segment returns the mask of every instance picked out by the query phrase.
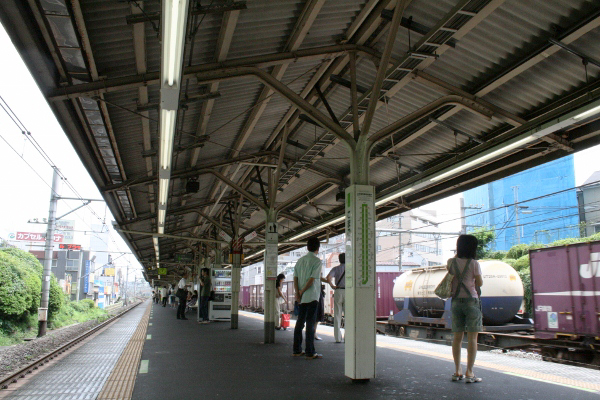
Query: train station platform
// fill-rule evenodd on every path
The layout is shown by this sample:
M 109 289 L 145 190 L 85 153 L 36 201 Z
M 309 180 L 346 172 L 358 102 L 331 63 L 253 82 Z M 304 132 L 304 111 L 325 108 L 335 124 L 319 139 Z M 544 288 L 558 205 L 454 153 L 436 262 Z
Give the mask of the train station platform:
M 198 324 L 192 315 L 189 320 L 176 320 L 176 310 L 154 304 L 146 341 L 141 356 L 141 366 L 133 392 L 133 399 L 185 399 L 200 398 L 261 399 L 267 398 L 298 399 L 333 398 L 356 399 L 392 398 L 531 399 L 597 399 L 600 392 L 600 371 L 479 351 L 475 372 L 484 382 L 473 384 L 451 381 L 453 364 L 450 346 L 377 335 L 377 378 L 365 383 L 354 383 L 344 375 L 344 344 L 335 344 L 332 327 L 319 325 L 319 334 L 324 340 L 315 342 L 317 351 L 323 354 L 323 359 L 308 360 L 303 357 L 292 357 L 293 330 L 276 331 L 276 344 L 263 345 L 263 326 L 262 315 L 240 311 L 239 329 L 231 330 L 228 322 L 215 322 L 206 325 Z M 462 359 L 466 361 L 466 351 Z
M 196 323 L 195 315 L 190 313 L 187 320 L 176 320 L 176 309 L 146 302 L 135 308 L 52 362 L 6 390 L 0 390 L 0 399 L 34 400 L 75 399 L 100 399 L 104 400 L 143 399 L 175 400 L 202 398 L 251 399 L 277 398 L 286 399 L 387 399 L 391 398 L 448 399 L 598 399 L 600 392 L 600 371 L 481 351 L 478 353 L 475 372 L 484 382 L 472 384 L 451 381 L 453 366 L 451 348 L 445 345 L 377 335 L 377 378 L 365 383 L 354 383 L 344 375 L 344 344 L 335 344 L 331 326 L 319 326 L 318 334 L 324 339 L 316 342 L 316 350 L 323 355 L 323 359 L 308 360 L 303 357 L 292 357 L 293 330 L 276 331 L 276 344 L 263 345 L 263 315 L 240 311 L 239 329 L 231 330 L 228 322 L 215 322 L 205 325 Z

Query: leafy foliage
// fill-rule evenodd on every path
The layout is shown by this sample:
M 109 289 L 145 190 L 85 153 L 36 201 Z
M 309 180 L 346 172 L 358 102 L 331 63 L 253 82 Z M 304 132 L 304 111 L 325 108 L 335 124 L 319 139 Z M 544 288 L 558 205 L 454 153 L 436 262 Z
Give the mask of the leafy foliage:
M 18 266 L 19 260 L 5 252 L 0 251 L 0 319 L 16 319 L 26 312 L 31 304 L 31 298 L 26 283 L 21 277 Z
M 474 236 L 478 239 L 478 245 L 477 249 L 476 258 L 479 259 L 489 258 L 488 254 L 489 248 L 490 243 L 494 241 L 496 237 L 495 231 L 487 227 L 480 227 L 468 233 Z
M 519 270 L 518 272 L 523 284 L 524 290 L 524 294 L 525 312 L 532 314 L 532 290 L 531 281 L 530 268 L 529 267 Z
M 520 271 L 524 269 L 529 269 L 530 265 L 529 262 L 530 262 L 528 253 L 526 254 L 521 257 L 515 261 L 514 265 L 512 265 L 515 270 Z

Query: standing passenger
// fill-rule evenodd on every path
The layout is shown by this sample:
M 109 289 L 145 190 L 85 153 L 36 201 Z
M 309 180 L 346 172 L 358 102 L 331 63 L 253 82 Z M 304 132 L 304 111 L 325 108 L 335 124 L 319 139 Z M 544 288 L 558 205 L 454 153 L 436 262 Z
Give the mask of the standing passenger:
M 210 321 L 209 320 L 208 309 L 211 289 L 211 285 L 210 270 L 207 268 L 202 268 L 201 272 L 200 283 L 201 287 L 200 294 L 200 298 L 199 317 L 203 321 L 197 321 L 207 325 Z
M 341 328 L 342 314 L 344 313 L 345 303 L 345 253 L 341 253 L 339 256 L 339 265 L 333 268 L 329 273 L 326 278 L 330 286 L 335 290 L 334 295 L 334 335 L 336 343 L 341 343 L 343 339 L 341 332 Z M 332 279 L 335 280 L 335 284 L 332 284 Z
M 452 283 L 452 301 L 451 305 L 452 319 L 452 331 L 454 335 L 452 349 L 455 366 L 455 373 L 451 376 L 454 382 L 464 378 L 467 383 L 481 382 L 482 378 L 474 377 L 473 368 L 476 357 L 478 332 L 482 331 L 482 315 L 478 289 L 483 283 L 480 265 L 475 259 L 478 242 L 476 237 L 471 235 L 460 235 L 457 241 L 457 256 L 448 260 L 447 269 L 454 277 Z M 467 363 L 466 376 L 462 374 L 461 357 L 462 342 L 466 330 L 468 339 L 467 352 Z
M 279 274 L 276 279 L 276 313 L 277 319 L 275 328 L 280 331 L 281 327 L 281 304 L 283 303 L 284 299 L 282 291 L 282 283 L 285 278 L 285 274 Z
M 294 273 L 294 287 L 296 299 L 299 304 L 299 312 L 294 331 L 293 352 L 293 356 L 300 356 L 306 353 L 306 357 L 310 359 L 322 358 L 321 354 L 316 353 L 314 345 L 314 328 L 319 297 L 319 291 L 321 272 L 321 261 L 317 256 L 320 247 L 320 243 L 318 237 L 310 237 L 307 242 L 308 253 L 297 261 Z M 305 353 L 302 350 L 302 332 L 306 322 L 306 338 Z
M 177 312 L 177 319 L 188 320 L 185 316 L 185 311 L 187 292 L 186 285 L 187 287 L 186 279 L 188 275 L 185 272 L 184 275 L 179 282 L 177 291 L 176 295 L 179 302 Z
M 167 286 L 165 285 L 161 290 L 162 302 L 162 306 L 165 307 L 166 307 L 167 300 L 168 294 Z

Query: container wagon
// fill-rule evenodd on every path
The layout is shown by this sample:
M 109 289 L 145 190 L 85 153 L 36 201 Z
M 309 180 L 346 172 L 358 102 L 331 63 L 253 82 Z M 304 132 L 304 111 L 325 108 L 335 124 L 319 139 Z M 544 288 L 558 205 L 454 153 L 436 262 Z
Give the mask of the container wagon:
M 532 303 L 535 325 L 535 337 L 543 341 L 542 357 L 600 365 L 600 241 L 593 242 L 531 250 L 529 254 L 532 284 Z

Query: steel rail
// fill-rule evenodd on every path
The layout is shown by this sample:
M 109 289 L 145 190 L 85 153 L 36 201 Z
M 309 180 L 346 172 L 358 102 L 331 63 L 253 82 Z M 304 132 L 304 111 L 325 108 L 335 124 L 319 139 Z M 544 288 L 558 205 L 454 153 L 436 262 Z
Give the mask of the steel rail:
M 22 379 L 58 356 L 104 327 L 113 322 L 124 314 L 141 304 L 141 302 L 135 304 L 84 333 L 66 343 L 55 350 L 27 365 L 7 377 L 0 380 L 0 391 L 8 388 L 10 384 L 18 382 L 18 379 Z

